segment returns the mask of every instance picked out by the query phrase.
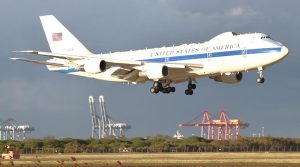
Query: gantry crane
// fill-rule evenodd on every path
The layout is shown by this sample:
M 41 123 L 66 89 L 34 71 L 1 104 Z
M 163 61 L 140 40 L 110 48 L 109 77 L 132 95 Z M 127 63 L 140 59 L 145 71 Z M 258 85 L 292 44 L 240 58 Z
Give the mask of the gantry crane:
M 224 110 L 221 110 L 218 115 L 218 116 L 214 117 L 206 110 L 204 110 L 201 114 L 197 116 L 189 123 L 182 123 L 178 124 L 178 126 L 183 127 L 189 126 L 200 127 L 200 137 L 205 138 L 211 140 L 215 139 L 220 140 L 229 140 L 238 138 L 240 134 L 240 129 L 243 129 L 249 126 L 249 124 L 243 121 L 238 119 L 234 119 L 230 118 Z M 197 119 L 198 119 L 202 122 L 197 122 L 191 123 Z

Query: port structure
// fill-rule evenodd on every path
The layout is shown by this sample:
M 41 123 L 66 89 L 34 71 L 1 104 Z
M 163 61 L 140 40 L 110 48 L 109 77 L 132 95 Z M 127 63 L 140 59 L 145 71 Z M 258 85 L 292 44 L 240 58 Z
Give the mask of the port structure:
M 237 119 L 236 120 L 233 116 L 229 116 L 222 108 L 217 116 L 213 116 L 207 111 L 209 110 L 204 110 L 201 114 L 195 117 L 188 123 L 181 123 L 177 125 L 180 127 L 200 127 L 200 137 L 205 138 L 209 140 L 228 140 L 237 139 L 240 135 L 240 129 L 244 129 L 248 127 L 250 123 L 247 123 L 241 120 Z M 200 122 L 195 122 L 196 120 L 200 120 Z
M 126 131 L 132 127 L 130 126 L 125 123 L 113 120 L 107 113 L 105 103 L 104 96 L 100 95 L 102 96 L 99 96 L 99 100 L 100 116 L 97 112 L 95 102 L 93 96 L 89 96 L 89 104 L 90 112 L 92 120 L 92 138 L 97 138 L 99 139 L 107 137 L 124 137 L 124 131 Z
M 10 118 L 5 121 L 0 121 L 0 140 L 25 140 L 30 133 L 35 130 L 34 128 L 27 124 L 25 124 L 18 122 L 11 118 Z

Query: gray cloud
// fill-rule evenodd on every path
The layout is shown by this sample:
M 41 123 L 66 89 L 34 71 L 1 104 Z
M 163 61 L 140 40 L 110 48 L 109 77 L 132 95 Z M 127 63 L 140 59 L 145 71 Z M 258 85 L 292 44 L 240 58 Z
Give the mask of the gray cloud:
M 254 9 L 247 9 L 240 7 L 235 7 L 230 9 L 228 15 L 229 13 L 229 16 L 237 17 L 242 16 L 253 16 L 258 15 L 258 12 L 253 10 Z

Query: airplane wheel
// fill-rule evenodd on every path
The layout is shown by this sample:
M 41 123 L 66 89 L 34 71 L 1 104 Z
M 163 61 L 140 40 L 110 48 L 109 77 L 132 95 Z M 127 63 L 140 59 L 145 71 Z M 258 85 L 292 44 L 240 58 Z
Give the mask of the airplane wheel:
M 152 87 L 151 86 L 150 91 L 153 95 L 155 93 L 155 89 L 156 88 Z
M 196 89 L 196 84 L 192 84 L 192 89 Z
M 188 89 L 193 90 L 191 89 L 196 89 L 196 84 L 188 84 Z
M 176 88 L 174 87 L 169 87 L 171 88 L 171 92 L 175 92 L 176 90 Z
M 160 82 L 156 81 L 153 83 L 153 87 L 162 87 L 162 84 Z
M 168 93 L 168 88 L 163 88 L 163 93 Z
M 186 89 L 185 92 L 186 95 L 192 95 L 193 94 L 193 90 L 189 89 Z
M 151 86 L 150 91 L 152 94 L 157 94 L 158 93 L 158 89 L 154 88 L 156 87 L 152 87 Z
M 262 77 L 263 78 L 260 77 L 258 78 L 257 79 L 257 83 L 264 83 L 265 79 Z
M 163 88 L 162 92 L 164 93 L 168 93 L 166 94 L 170 93 L 169 88 Z

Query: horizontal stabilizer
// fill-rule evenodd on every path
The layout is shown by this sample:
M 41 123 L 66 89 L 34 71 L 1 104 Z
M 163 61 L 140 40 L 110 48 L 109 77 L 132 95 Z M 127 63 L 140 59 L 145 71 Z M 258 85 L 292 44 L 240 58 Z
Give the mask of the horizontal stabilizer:
M 53 66 L 66 67 L 64 64 L 55 63 L 42 61 L 32 60 L 27 59 L 23 58 L 10 58 L 11 60 L 15 60 L 27 62 L 38 64 L 49 65 Z
M 79 60 L 84 58 L 84 56 L 71 55 L 61 54 L 53 53 L 49 52 L 45 52 L 30 50 L 26 50 L 28 51 L 15 51 L 13 52 L 25 53 L 37 55 L 48 57 L 57 58 L 72 60 Z

